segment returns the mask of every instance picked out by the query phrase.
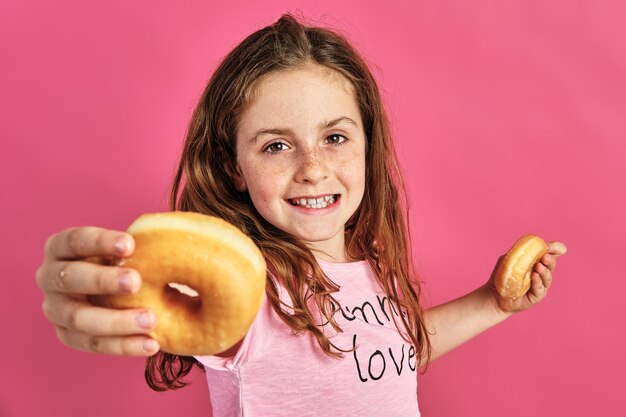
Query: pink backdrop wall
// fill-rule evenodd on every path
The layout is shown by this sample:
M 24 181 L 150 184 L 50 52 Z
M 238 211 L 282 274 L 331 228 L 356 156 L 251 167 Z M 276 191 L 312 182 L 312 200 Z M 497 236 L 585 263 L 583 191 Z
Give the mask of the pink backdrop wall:
M 140 213 L 166 209 L 166 193 L 192 109 L 217 61 L 249 33 L 276 20 L 282 12 L 295 10 L 344 30 L 371 62 L 387 99 L 412 201 L 412 226 L 419 269 L 426 284 L 427 302 L 436 304 L 464 294 L 485 282 L 498 258 L 521 234 L 529 232 L 566 243 L 570 252 L 559 260 L 553 288 L 546 302 L 505 322 L 437 361 L 419 378 L 419 399 L 424 416 L 615 416 L 623 414 L 621 403 L 626 373 L 623 294 L 626 289 L 623 270 L 626 202 L 626 6 L 620 1 L 504 1 L 380 2 L 367 6 L 361 1 L 276 2 L 210 2 L 118 1 L 107 2 L 4 0 L 0 3 L 1 230 L 4 291 L 0 292 L 2 340 L 0 344 L 0 416 L 53 416 L 210 415 L 210 405 L 202 375 L 195 373 L 191 387 L 175 392 L 155 394 L 144 385 L 142 359 L 96 356 L 63 347 L 41 313 L 42 296 L 33 281 L 47 236 L 67 226 L 92 225 L 123 229 Z

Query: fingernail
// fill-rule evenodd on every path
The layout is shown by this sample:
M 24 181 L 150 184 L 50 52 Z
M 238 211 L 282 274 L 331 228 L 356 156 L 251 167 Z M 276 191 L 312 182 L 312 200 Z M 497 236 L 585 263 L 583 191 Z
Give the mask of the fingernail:
M 132 275 L 128 272 L 124 272 L 120 275 L 119 280 L 119 287 L 122 292 L 127 293 L 132 293 L 134 289 L 133 288 L 133 282 Z
M 154 315 L 150 312 L 141 312 L 136 318 L 136 321 L 137 325 L 144 329 L 151 329 L 154 327 L 156 320 Z
M 155 352 L 159 349 L 159 345 L 157 341 L 153 339 L 145 339 L 143 343 L 143 349 L 147 352 Z
M 115 245 L 115 250 L 120 254 L 125 254 L 129 248 L 129 243 L 130 243 L 126 237 L 118 237 L 116 241 L 114 245 Z

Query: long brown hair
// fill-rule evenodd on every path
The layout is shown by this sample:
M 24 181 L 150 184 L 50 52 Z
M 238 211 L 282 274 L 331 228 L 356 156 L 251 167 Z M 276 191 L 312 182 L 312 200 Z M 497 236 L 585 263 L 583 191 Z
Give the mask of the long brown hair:
M 275 23 L 257 31 L 245 39 L 225 57 L 213 74 L 194 112 L 188 129 L 180 164 L 174 179 L 170 202 L 172 210 L 193 211 L 221 217 L 238 227 L 255 241 L 266 258 L 269 270 L 266 291 L 270 302 L 277 315 L 297 333 L 310 332 L 316 339 L 321 349 L 329 356 L 339 358 L 344 352 L 333 345 L 318 326 L 315 319 L 317 310 L 337 331 L 339 327 L 333 317 L 332 296 L 339 288 L 326 277 L 309 248 L 297 239 L 267 222 L 256 210 L 247 192 L 237 192 L 228 173 L 234 171 L 236 156 L 235 142 L 238 120 L 262 78 L 270 73 L 310 63 L 323 66 L 339 73 L 352 83 L 361 115 L 367 140 L 366 153 L 365 193 L 361 204 L 346 225 L 346 252 L 350 259 L 367 259 L 389 300 L 401 307 L 400 322 L 396 324 L 404 339 L 416 347 L 418 363 L 427 363 L 430 357 L 430 343 L 420 303 L 420 288 L 411 259 L 410 239 L 407 221 L 408 207 L 403 181 L 391 139 L 390 128 L 377 85 L 364 60 L 343 35 L 325 28 L 305 25 L 289 14 L 285 14 Z M 146 361 L 146 379 L 151 388 L 159 391 L 184 387 L 182 379 L 195 365 L 202 366 L 192 357 L 184 357 L 160 352 Z M 278 278 L 292 299 L 291 309 L 286 311 L 278 296 Z

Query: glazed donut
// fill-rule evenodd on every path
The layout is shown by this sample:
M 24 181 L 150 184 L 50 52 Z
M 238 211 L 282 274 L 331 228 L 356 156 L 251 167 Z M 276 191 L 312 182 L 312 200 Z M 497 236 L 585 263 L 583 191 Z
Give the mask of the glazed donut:
M 504 297 L 511 298 L 516 298 L 525 294 L 530 287 L 531 281 L 531 276 L 534 266 L 548 250 L 548 246 L 543 239 L 534 235 L 528 234 L 521 237 L 505 255 L 495 272 L 495 285 L 498 293 Z
M 108 296 L 109 304 L 115 308 L 151 308 L 156 315 L 157 325 L 150 335 L 159 342 L 162 351 L 183 356 L 216 354 L 225 351 L 243 338 L 260 308 L 265 293 L 266 265 L 262 254 L 252 240 L 233 225 L 219 218 L 191 212 L 168 212 L 142 215 L 133 222 L 126 231 L 135 239 L 135 250 L 131 257 L 120 260 L 117 265 L 136 269 L 142 277 L 142 285 L 139 291 L 133 294 Z

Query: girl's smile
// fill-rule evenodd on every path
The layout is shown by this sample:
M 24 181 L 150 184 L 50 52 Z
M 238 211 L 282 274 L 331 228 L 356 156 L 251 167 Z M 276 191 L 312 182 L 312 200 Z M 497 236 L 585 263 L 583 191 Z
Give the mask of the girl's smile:
M 302 67 L 270 73 L 258 84 L 255 95 L 241 116 L 237 132 L 237 171 L 232 175 L 238 191 L 248 191 L 256 209 L 267 221 L 308 244 L 318 257 L 334 261 L 345 261 L 344 246 L 345 225 L 361 203 L 365 185 L 365 151 L 366 141 L 359 109 L 350 82 L 339 73 L 317 65 L 310 64 Z
M 327 208 L 335 207 L 340 196 L 339 194 L 326 194 L 328 195 L 308 197 L 305 196 L 286 199 L 294 206 L 316 211 Z

